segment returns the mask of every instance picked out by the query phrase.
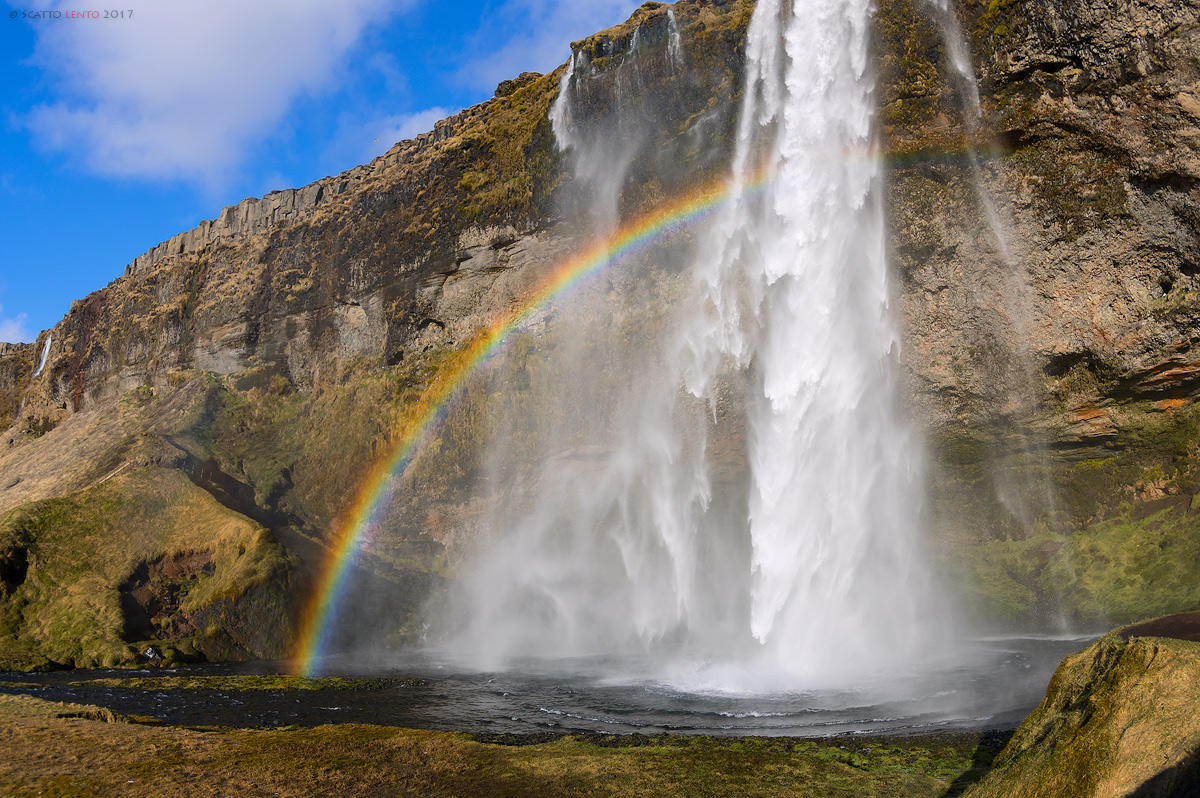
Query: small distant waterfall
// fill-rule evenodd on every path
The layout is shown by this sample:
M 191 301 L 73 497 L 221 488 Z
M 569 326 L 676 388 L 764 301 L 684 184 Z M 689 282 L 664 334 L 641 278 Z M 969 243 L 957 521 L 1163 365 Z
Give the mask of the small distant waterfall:
M 597 233 L 607 232 L 616 225 L 619 194 L 631 161 L 645 138 L 640 117 L 643 109 L 636 104 L 626 107 L 621 98 L 636 95 L 638 62 L 635 55 L 640 46 L 639 30 L 635 30 L 627 51 L 606 56 L 620 59 L 620 64 L 611 70 L 618 106 L 607 124 L 595 126 L 582 125 L 577 118 L 577 105 L 587 102 L 589 81 L 597 74 L 586 52 L 574 52 L 560 82 L 560 92 L 550 111 L 549 118 L 560 149 L 566 155 L 576 180 L 590 189 L 591 195 L 582 210 L 591 217 L 591 225 Z
M 813 0 L 797 14 L 786 0 L 759 0 L 749 27 L 744 94 L 730 176 L 731 197 L 695 236 L 693 293 L 681 299 L 659 354 L 627 353 L 627 398 L 600 392 L 582 368 L 564 391 L 594 391 L 593 402 L 610 408 L 599 445 L 548 452 L 529 507 L 499 521 L 492 537 L 462 568 L 449 649 L 483 666 L 496 667 L 527 656 L 651 656 L 638 672 L 737 690 L 837 685 L 907 665 L 934 648 L 947 616 L 922 565 L 919 530 L 923 499 L 922 444 L 904 419 L 897 382 L 898 339 L 885 254 L 881 178 L 869 44 L 871 0 Z M 634 110 L 618 108 L 616 128 L 584 129 L 579 108 L 591 77 L 585 55 L 573 55 L 550 119 L 579 184 L 587 188 L 593 230 L 614 224 L 619 187 L 638 141 Z M 723 389 L 743 385 L 749 478 L 743 483 L 717 485 L 707 452 Z
M 40 375 L 46 366 L 52 343 L 52 334 L 47 334 L 47 337 L 42 349 L 38 366 L 32 376 L 36 377 Z
M 47 364 L 52 342 L 52 334 L 48 333 L 42 348 L 39 362 L 30 379 L 36 378 L 43 372 Z M 21 398 L 15 418 L 19 419 L 23 413 L 28 393 L 28 386 Z
M 981 102 L 976 74 L 971 61 L 969 47 L 956 18 L 952 0 L 928 0 L 929 6 L 942 34 L 943 43 L 955 72 L 956 87 L 959 94 L 967 127 L 974 133 L 981 119 Z
M 678 23 L 673 10 L 669 9 L 667 13 L 668 21 L 668 40 L 667 53 L 670 66 L 675 69 L 683 69 L 686 65 L 682 44 L 682 38 Z
M 938 24 L 954 75 L 949 76 L 955 84 L 961 110 L 966 141 L 966 154 L 973 186 L 979 206 L 1005 272 L 1007 282 L 1004 309 L 1020 339 L 1024 339 L 1031 320 L 1033 300 L 1027 294 L 1028 278 L 1025 265 L 1010 243 L 1005 217 L 989 186 L 989 175 L 980 156 L 983 117 L 977 78 L 952 0 L 928 0 L 934 19 Z M 1045 474 L 1048 465 L 1044 454 L 1038 455 L 1040 441 L 1030 439 L 1027 434 L 1017 431 L 1018 451 L 1038 461 L 1036 467 L 994 472 L 993 479 L 998 498 L 1008 511 L 1027 529 L 1033 528 L 1035 516 L 1043 513 L 1053 519 L 1058 509 L 1058 501 L 1053 488 Z M 1015 354 L 1022 371 L 1011 404 L 1021 406 L 1035 400 L 1034 367 L 1028 352 L 1019 349 Z

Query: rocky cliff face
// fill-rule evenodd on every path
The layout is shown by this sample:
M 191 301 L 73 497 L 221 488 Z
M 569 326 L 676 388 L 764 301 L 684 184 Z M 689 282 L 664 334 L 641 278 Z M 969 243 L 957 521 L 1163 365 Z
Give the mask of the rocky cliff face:
M 218 216 L 153 247 L 126 267 L 126 276 L 168 259 L 201 253 L 214 246 L 238 243 L 270 229 L 312 218 L 320 207 L 332 205 L 343 195 L 356 192 L 373 179 L 412 162 L 431 147 L 454 136 L 460 127 L 468 126 L 480 109 L 470 109 L 436 123 L 434 130 L 397 144 L 383 156 L 335 176 L 323 178 L 301 188 L 272 192 L 261 198 L 248 198 L 234 206 L 226 206 Z M 542 76 L 527 72 L 522 83 L 507 81 L 510 93 Z
M 1191 3 L 1097 3 L 1009 2 L 965 7 L 961 17 L 971 37 L 984 103 L 978 139 L 968 127 L 943 126 L 900 96 L 884 107 L 894 135 L 916 162 L 896 168 L 892 185 L 898 262 L 905 282 L 903 302 L 912 344 L 910 360 L 924 396 L 942 399 L 929 412 L 957 416 L 1013 413 L 1013 405 L 1069 394 L 1078 423 L 1061 416 L 1055 433 L 1060 441 L 1098 441 L 1116 432 L 1110 418 L 1092 415 L 1093 405 L 1134 396 L 1168 399 L 1192 392 L 1198 361 L 1194 353 L 1197 232 L 1198 134 L 1195 99 L 1200 59 L 1199 5 Z M 975 143 L 977 163 L 951 158 L 922 139 Z M 1097 391 L 1090 405 L 1066 382 L 1095 379 Z
M 10 425 L 16 420 L 25 388 L 28 384 L 34 368 L 35 347 L 27 344 L 18 344 L 0 343 L 0 423 L 6 427 Z
M 892 253 L 914 406 L 935 453 L 931 520 L 965 595 L 983 616 L 1008 623 L 1067 616 L 1090 622 L 1168 611 L 1200 599 L 1180 552 L 1192 552 L 1197 469 L 1200 296 L 1200 5 L 1191 1 L 964 0 L 956 11 L 961 40 L 933 2 L 880 0 L 877 51 Z M 364 166 L 305 187 L 245 201 L 140 256 L 110 286 L 80 300 L 53 330 L 46 368 L 34 377 L 36 346 L 0 350 L 0 420 L 14 417 L 0 446 L 0 554 L 20 551 L 35 563 L 39 525 L 11 520 L 51 512 L 45 503 L 151 468 L 179 472 L 228 511 L 270 532 L 270 545 L 294 553 L 299 584 L 364 472 L 405 426 L 412 404 L 453 354 L 499 314 L 522 303 L 546 269 L 581 248 L 576 199 L 547 118 L 562 72 L 506 81 L 492 98 Z M 626 218 L 725 170 L 751 0 L 682 0 L 674 5 L 687 69 L 671 61 L 666 5 L 648 2 L 625 24 L 572 45 L 593 71 L 582 113 L 600 122 L 623 102 L 653 106 L 653 148 L 633 162 L 618 194 Z M 487 404 L 483 392 L 454 410 L 435 452 L 414 467 L 417 499 L 399 503 L 368 570 L 397 587 L 396 617 L 407 617 L 442 577 L 446 555 L 487 510 L 479 463 Z M 668 305 L 678 274 L 667 268 L 653 287 L 611 285 L 617 317 L 633 331 Z M 226 594 L 229 640 L 250 641 L 237 606 L 292 578 L 270 578 Z M 516 386 L 537 380 L 538 347 L 552 340 L 553 307 L 529 325 L 528 363 L 517 368 Z M 713 455 L 737 468 L 740 431 L 717 440 Z M 14 615 L 7 634 L 31 651 L 43 644 Z M 614 76 L 634 56 L 640 66 L 633 86 Z M 286 623 L 277 641 L 241 649 L 259 653 L 286 645 Z M 979 76 L 979 115 L 965 71 Z M 1148 544 L 1162 554 L 1147 561 L 1130 553 Z M 110 642 L 137 636 L 117 623 Z

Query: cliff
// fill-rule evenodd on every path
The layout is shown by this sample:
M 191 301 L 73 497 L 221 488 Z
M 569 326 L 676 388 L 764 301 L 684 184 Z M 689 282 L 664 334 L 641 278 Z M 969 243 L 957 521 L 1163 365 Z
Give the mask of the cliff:
M 21 398 L 35 368 L 34 360 L 36 351 L 34 346 L 25 344 L 12 344 L 0 342 L 0 424 L 7 428 L 16 420 L 21 404 Z
M 118 661 L 153 641 L 174 645 L 181 656 L 281 655 L 291 642 L 288 618 L 361 478 L 404 429 L 422 392 L 492 318 L 525 302 L 541 274 L 588 243 L 572 222 L 581 205 L 547 117 L 563 73 L 506 80 L 495 96 L 342 175 L 226 208 L 215 219 L 153 247 L 107 287 L 84 298 L 32 347 L 0 350 L 0 419 L 14 419 L 0 440 L 0 607 L 0 661 Z M 1200 4 L 1163 1 L 965 0 L 957 9 L 959 44 L 931 5 L 915 0 L 880 0 L 877 16 L 877 59 L 891 247 L 912 405 L 933 451 L 930 519 L 939 553 L 965 601 L 989 624 L 1125 621 L 1200 605 L 1194 574 L 1199 385 L 1200 129 Z M 571 45 L 591 65 L 582 115 L 602 126 L 621 108 L 639 115 L 649 142 L 617 187 L 620 215 L 626 219 L 725 171 L 738 103 L 750 0 L 682 0 L 674 5 L 686 69 L 671 59 L 666 5 L 646 2 L 627 23 Z M 511 349 L 509 391 L 473 387 L 452 409 L 439 439 L 405 477 L 418 489 L 393 507 L 356 583 L 388 582 L 393 604 L 377 610 L 394 642 L 416 634 L 414 613 L 486 513 L 490 497 L 483 452 L 490 413 L 532 419 L 544 406 L 545 349 L 556 345 L 553 306 L 539 310 Z M 682 277 L 664 247 L 644 257 L 651 278 L 639 283 L 613 274 L 594 312 L 628 341 L 651 340 Z M 72 506 L 101 538 L 120 529 L 142 541 L 135 560 L 88 559 L 82 572 L 58 572 L 49 564 L 65 550 Z M 111 503 L 147 499 L 177 507 L 204 507 L 201 525 L 169 527 Z M 745 465 L 737 428 L 715 440 L 713 454 L 730 473 Z M 85 646 L 64 641 L 88 622 L 104 631 Z M 51 595 L 81 582 L 76 604 L 55 605 Z M 268 565 L 240 571 L 230 546 Z M 529 441 L 516 435 L 504 455 L 516 462 Z M 621 379 L 598 354 L 597 379 Z M 978 117 L 966 71 L 979 77 Z M 637 81 L 622 79 L 621 66 L 637 62 Z M 48 336 L 47 367 L 33 373 Z M 955 58 L 961 43 L 971 70 Z

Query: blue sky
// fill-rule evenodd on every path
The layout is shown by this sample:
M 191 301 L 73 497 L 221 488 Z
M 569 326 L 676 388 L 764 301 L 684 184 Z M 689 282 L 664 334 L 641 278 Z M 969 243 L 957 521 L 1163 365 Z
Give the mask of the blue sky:
M 430 129 L 434 121 L 491 96 L 496 83 L 526 70 L 549 71 L 569 57 L 569 42 L 626 19 L 641 0 L 126 0 L 122 16 L 108 19 L 78 14 L 102 7 L 79 0 L 32 0 L 4 4 L 0 35 L 0 341 L 28 341 L 63 317 L 71 302 L 108 283 L 139 253 L 246 197 L 304 184 L 371 159 L 399 140 Z

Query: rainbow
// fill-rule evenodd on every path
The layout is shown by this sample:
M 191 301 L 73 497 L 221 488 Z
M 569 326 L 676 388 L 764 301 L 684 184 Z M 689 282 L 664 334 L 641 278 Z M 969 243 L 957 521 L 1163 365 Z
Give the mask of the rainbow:
M 690 225 L 710 215 L 727 200 L 739 193 L 737 187 L 723 182 L 698 189 L 624 225 L 614 233 L 551 269 L 521 307 L 495 320 L 452 357 L 418 401 L 410 417 L 414 419 L 388 456 L 381 459 L 363 482 L 340 522 L 334 524 L 333 543 L 317 574 L 317 585 L 301 616 L 293 670 L 301 676 L 313 676 L 332 629 L 348 579 L 363 547 L 406 469 L 437 428 L 470 375 L 502 347 L 507 337 L 541 308 L 614 263 L 667 234 Z M 741 185 L 741 192 L 756 193 L 766 185 L 769 177 L 762 172 Z

